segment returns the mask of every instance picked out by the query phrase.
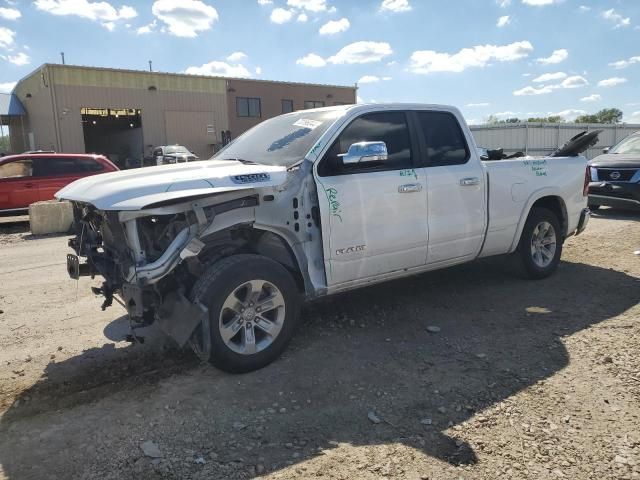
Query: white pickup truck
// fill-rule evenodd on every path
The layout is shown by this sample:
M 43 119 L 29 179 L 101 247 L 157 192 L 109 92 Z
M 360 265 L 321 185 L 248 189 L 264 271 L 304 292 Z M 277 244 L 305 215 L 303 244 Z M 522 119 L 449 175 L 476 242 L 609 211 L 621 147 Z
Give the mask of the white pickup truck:
M 128 311 L 134 328 L 156 322 L 181 345 L 189 344 L 202 359 L 232 373 L 259 369 L 277 358 L 291 338 L 299 316 L 301 301 L 492 256 L 517 252 L 530 278 L 543 278 L 554 272 L 560 259 L 564 239 L 583 230 L 589 218 L 587 206 L 587 160 L 581 156 L 482 161 L 473 138 L 459 111 L 452 107 L 416 104 L 340 106 L 294 112 L 264 121 L 229 144 L 208 161 L 109 173 L 79 180 L 59 191 L 56 197 L 73 202 L 78 236 L 68 242 L 78 255 L 67 255 L 70 277 L 99 274 L 106 280 L 95 292 L 105 296 L 104 309 L 118 296 Z

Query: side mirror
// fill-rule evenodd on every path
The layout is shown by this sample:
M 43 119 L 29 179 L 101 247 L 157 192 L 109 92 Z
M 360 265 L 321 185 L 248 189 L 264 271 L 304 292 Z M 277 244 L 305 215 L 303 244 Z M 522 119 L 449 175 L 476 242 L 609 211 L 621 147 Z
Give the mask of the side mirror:
M 603 154 L 607 154 L 609 152 L 610 148 L 611 147 L 607 147 L 603 148 L 602 152 Z
M 371 142 L 360 142 L 352 144 L 349 148 L 347 153 L 338 155 L 342 158 L 344 165 L 354 165 L 362 163 L 386 161 L 388 158 L 387 148 L 385 142 L 379 141 L 373 141 Z

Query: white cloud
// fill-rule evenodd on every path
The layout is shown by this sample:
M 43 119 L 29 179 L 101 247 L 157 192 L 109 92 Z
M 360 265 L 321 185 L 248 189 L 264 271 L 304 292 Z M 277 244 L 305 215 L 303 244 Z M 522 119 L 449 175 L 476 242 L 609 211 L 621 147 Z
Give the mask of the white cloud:
M 588 85 L 588 81 L 584 77 L 575 75 L 565 78 L 561 83 L 541 86 L 540 87 L 528 86 L 513 92 L 513 95 L 518 96 L 524 96 L 548 94 L 559 89 L 571 89 L 583 87 Z M 544 76 L 544 75 L 534 80 L 535 81 Z M 549 74 L 553 76 L 558 74 Z M 560 79 L 559 77 L 555 79 Z
M 258 66 L 259 67 L 255 67 L 255 71 L 256 75 L 261 75 L 262 73 L 262 68 Z
M 614 9 L 610 9 L 602 13 L 602 17 L 607 20 L 614 24 L 615 28 L 626 27 L 630 25 L 630 18 L 617 13 Z
M 491 105 L 489 102 L 480 102 L 478 103 L 469 103 L 464 106 L 472 108 L 479 107 L 487 107 Z
M 601 87 L 611 87 L 619 85 L 627 82 L 628 81 L 626 78 L 616 77 L 610 77 L 612 78 L 605 79 L 598 82 L 598 86 Z
M 0 93 L 10 93 L 13 89 L 15 86 L 17 82 L 3 82 L 5 83 L 0 83 Z
M 601 100 L 602 99 L 601 95 L 597 94 L 594 94 L 584 97 L 581 98 L 580 101 L 585 102 L 596 102 Z
M 296 62 L 297 64 L 309 67 L 320 68 L 318 67 L 323 67 L 326 65 L 326 61 L 320 56 L 314 53 L 310 53 L 303 57 L 298 59 Z
M 4 27 L 0 27 L 0 48 L 7 48 L 13 45 L 14 41 L 15 33 L 14 31 Z
M 536 78 L 532 80 L 533 82 L 542 83 L 551 81 L 560 80 L 567 78 L 567 74 L 563 72 L 558 72 L 554 73 L 548 73 L 541 75 Z
M 139 27 L 136 31 L 137 34 L 140 35 L 152 33 L 155 29 L 157 25 L 157 21 L 153 20 L 152 22 L 146 25 Z
M 247 56 L 244 52 L 238 51 L 236 51 L 226 57 L 227 60 L 231 62 L 238 62 L 246 58 L 247 58 Z
M 588 85 L 589 83 L 584 77 L 576 75 L 577 76 L 572 76 L 567 78 L 559 84 L 559 88 L 570 89 L 583 87 Z
M 556 64 L 560 63 L 568 58 L 568 51 L 565 49 L 557 49 L 559 50 L 554 50 L 550 56 L 545 58 L 538 58 L 536 62 L 543 64 Z
M 380 11 L 402 12 L 410 11 L 412 8 L 408 0 L 383 0 L 380 6 Z
M 300 13 L 297 18 L 296 21 L 302 23 L 307 22 L 308 20 L 308 15 L 305 13 Z
M 346 18 L 342 18 L 339 20 L 333 21 L 329 21 L 320 27 L 319 32 L 320 35 L 331 35 L 339 33 L 345 31 L 350 28 L 350 21 Z
M 550 86 L 544 86 L 537 88 L 532 86 L 528 86 L 521 89 L 514 91 L 513 94 L 515 96 L 522 96 L 539 95 L 551 93 L 554 89 Z
M 388 81 L 392 80 L 392 77 L 387 76 L 383 77 L 380 77 L 372 75 L 365 75 L 359 79 L 357 83 L 359 84 L 376 83 L 382 81 Z
M 500 28 L 510 24 L 510 16 L 508 15 L 503 16 L 499 17 L 496 25 Z
M 501 8 L 505 8 L 510 6 L 511 4 L 511 0 L 496 0 L 496 4 Z
M 2 57 L 4 58 L 11 63 L 18 66 L 22 66 L 27 65 L 31 63 L 31 60 L 29 56 L 23 52 L 21 52 L 15 55 L 9 55 L 6 57 Z
M 390 45 L 385 42 L 359 41 L 348 45 L 344 47 L 334 55 L 328 58 L 327 61 L 334 64 L 360 64 L 376 62 L 380 61 L 393 53 Z
M 526 5 L 535 6 L 545 6 L 560 3 L 560 0 L 522 0 L 522 3 Z
M 288 10 L 281 8 L 276 8 L 271 12 L 270 19 L 272 22 L 277 24 L 281 24 L 289 22 L 292 18 L 293 14 L 293 10 Z
M 528 40 L 501 46 L 491 45 L 483 45 L 465 48 L 454 54 L 436 52 L 431 50 L 415 51 L 411 54 L 409 70 L 415 73 L 424 74 L 435 72 L 461 72 L 471 67 L 484 67 L 493 61 L 500 62 L 508 62 L 517 60 L 528 56 L 534 48 Z
M 258 0 L 258 4 L 263 6 L 268 5 L 270 5 L 274 2 L 271 0 Z
M 623 69 L 628 67 L 633 64 L 640 63 L 640 56 L 633 56 L 635 57 L 631 57 L 627 60 L 621 60 L 607 64 L 610 66 L 616 69 Z
M 287 6 L 294 8 L 302 9 L 314 12 L 327 11 L 326 0 L 287 0 Z
M 105 28 L 112 30 L 115 26 L 114 21 L 130 19 L 136 17 L 137 13 L 135 9 L 126 5 L 117 8 L 110 3 L 105 1 L 94 2 L 87 0 L 36 0 L 33 5 L 40 10 L 58 16 L 76 16 L 90 20 L 101 22 Z
M 578 109 L 568 109 L 558 112 L 549 114 L 549 116 L 558 116 L 562 117 L 566 121 L 573 121 L 579 116 L 588 113 L 584 110 Z
M 251 73 L 241 64 L 233 65 L 220 61 L 213 61 L 199 66 L 192 66 L 187 68 L 184 73 L 188 74 L 213 76 L 234 77 L 250 77 Z
M 21 17 L 21 12 L 18 10 L 14 8 L 10 8 L 0 7 L 0 19 L 7 20 L 16 20 Z
M 580 5 L 579 7 L 579 11 L 582 12 L 587 12 L 591 10 L 591 7 L 583 5 Z
M 624 121 L 627 123 L 640 123 L 640 111 L 635 111 L 637 112 L 634 112 L 630 115 L 625 117 Z
M 205 31 L 211 29 L 213 25 L 219 18 L 217 10 L 213 7 L 199 0 L 156 0 L 153 4 L 152 9 L 152 13 L 160 20 L 166 24 L 168 33 L 175 36 L 192 38 L 197 36 L 199 32 Z

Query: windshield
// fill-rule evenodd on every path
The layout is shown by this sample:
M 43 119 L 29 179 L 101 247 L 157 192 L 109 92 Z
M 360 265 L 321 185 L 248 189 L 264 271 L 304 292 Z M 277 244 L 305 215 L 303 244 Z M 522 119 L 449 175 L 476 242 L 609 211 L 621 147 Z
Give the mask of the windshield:
M 226 160 L 231 159 L 268 165 L 289 167 L 300 161 L 308 152 L 327 129 L 345 112 L 345 108 L 333 108 L 313 111 L 300 111 L 279 116 L 265 121 L 246 132 L 232 142 L 215 155 L 211 159 Z
M 189 154 L 190 152 L 185 147 L 181 146 L 167 146 L 165 149 L 165 153 L 168 154 L 174 154 L 178 153 L 180 154 L 184 153 Z
M 640 135 L 634 135 L 628 137 L 610 149 L 609 153 L 616 154 L 640 154 Z

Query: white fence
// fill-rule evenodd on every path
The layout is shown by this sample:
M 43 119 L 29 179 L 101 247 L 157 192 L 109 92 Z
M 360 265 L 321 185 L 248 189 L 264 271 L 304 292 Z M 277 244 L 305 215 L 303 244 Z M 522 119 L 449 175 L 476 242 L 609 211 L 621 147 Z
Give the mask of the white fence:
M 587 124 L 565 123 L 518 123 L 514 124 L 480 125 L 470 127 L 478 146 L 490 149 L 503 148 L 505 153 L 509 154 L 520 151 L 528 155 L 541 156 L 550 154 L 572 137 L 583 131 L 603 130 L 596 145 L 585 152 L 587 158 L 591 159 L 602 153 L 603 148 L 612 146 L 633 132 L 640 130 L 640 124 Z

